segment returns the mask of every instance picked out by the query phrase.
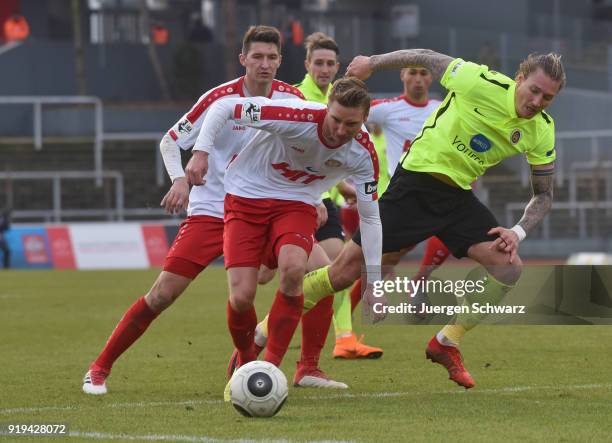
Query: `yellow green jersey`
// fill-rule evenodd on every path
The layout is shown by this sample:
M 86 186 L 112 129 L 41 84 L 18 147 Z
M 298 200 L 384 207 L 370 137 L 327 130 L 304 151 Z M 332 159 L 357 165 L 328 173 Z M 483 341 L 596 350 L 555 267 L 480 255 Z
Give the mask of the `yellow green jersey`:
M 312 77 L 307 73 L 301 82 L 294 85 L 304 96 L 306 100 L 320 103 L 324 104 L 328 104 L 328 98 L 331 91 L 332 87 L 331 83 L 329 84 L 325 93 L 320 89 Z
M 409 171 L 441 173 L 448 176 L 462 189 L 470 189 L 472 183 L 488 169 L 506 158 L 524 153 L 530 165 L 541 165 L 553 162 L 556 156 L 555 149 L 554 122 L 551 116 L 543 111 L 528 119 L 517 117 L 515 103 L 515 81 L 499 72 L 489 71 L 487 67 L 458 58 L 450 62 L 440 82 L 449 91 L 438 109 L 426 120 L 422 129 L 412 143 L 410 150 L 401 159 L 401 166 Z

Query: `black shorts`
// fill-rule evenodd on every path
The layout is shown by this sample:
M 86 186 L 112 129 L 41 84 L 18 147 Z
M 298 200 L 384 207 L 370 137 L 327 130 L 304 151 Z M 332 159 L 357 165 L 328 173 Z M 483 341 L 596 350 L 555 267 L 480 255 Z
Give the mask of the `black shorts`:
M 398 166 L 388 188 L 379 201 L 380 214 L 383 233 L 383 253 L 400 251 L 401 249 L 416 245 L 432 236 L 438 236 L 456 258 L 465 257 L 470 246 L 479 243 L 493 240 L 498 237 L 486 234 L 490 229 L 499 225 L 494 215 L 475 196 L 472 191 L 450 186 L 426 173 L 412 172 Z M 359 230 L 352 239 L 361 246 Z
M 323 203 L 327 209 L 328 215 L 327 222 L 316 231 L 315 235 L 315 239 L 320 242 L 321 241 L 332 238 L 337 238 L 344 241 L 344 235 L 340 220 L 340 211 L 334 202 L 330 198 L 325 198 Z

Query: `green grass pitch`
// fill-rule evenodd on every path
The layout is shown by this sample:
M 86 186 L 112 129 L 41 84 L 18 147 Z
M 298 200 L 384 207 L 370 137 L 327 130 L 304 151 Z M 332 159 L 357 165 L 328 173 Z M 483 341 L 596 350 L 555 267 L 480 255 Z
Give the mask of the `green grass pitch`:
M 118 360 L 108 381 L 109 395 L 96 397 L 81 392 L 81 378 L 127 307 L 150 287 L 158 271 L 21 271 L 0 272 L 0 423 L 68 423 L 72 435 L 64 438 L 0 436 L 0 441 L 185 441 L 189 442 L 238 441 L 357 441 L 361 442 L 440 441 L 609 441 L 612 435 L 612 329 L 607 326 L 480 326 L 467 335 L 462 345 L 465 362 L 478 384 L 468 392 L 448 380 L 446 370 L 424 359 L 424 348 L 437 326 L 365 326 L 357 322 L 357 330 L 366 334 L 368 343 L 381 346 L 386 352 L 379 361 L 338 361 L 331 358 L 333 339 L 329 337 L 320 366 L 335 378 L 351 385 L 348 392 L 290 388 L 288 404 L 272 419 L 246 419 L 222 401 L 227 360 L 232 346 L 225 322 L 226 280 L 222 267 L 206 270 L 171 309 L 161 315 L 139 341 Z M 296 337 L 281 368 L 291 381 L 299 351 Z M 256 304 L 260 318 L 269 306 L 274 287 L 261 287 Z

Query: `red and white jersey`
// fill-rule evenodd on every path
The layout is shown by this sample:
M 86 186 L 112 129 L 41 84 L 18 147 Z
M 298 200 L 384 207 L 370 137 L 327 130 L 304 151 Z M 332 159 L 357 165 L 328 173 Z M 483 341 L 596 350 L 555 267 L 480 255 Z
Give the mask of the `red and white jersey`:
M 278 100 L 272 101 L 262 97 L 225 100 L 214 105 L 205 119 L 196 148 L 209 152 L 219 143 L 215 141 L 216 135 L 228 120 L 262 130 L 255 133 L 247 145 L 231 163 L 225 175 L 225 191 L 234 195 L 250 198 L 269 198 L 299 201 L 313 205 L 319 202 L 321 194 L 343 179 L 351 177 L 356 186 L 358 198 L 365 201 L 377 200 L 378 160 L 374 148 L 365 127 L 349 142 L 339 146 L 328 146 L 323 137 L 323 123 L 328 107 L 319 103 L 296 100 Z
M 225 193 L 223 182 L 225 171 L 232 158 L 242 149 L 253 136 L 256 130 L 229 120 L 219 132 L 215 145 L 215 149 L 208 158 L 209 166 L 205 185 L 192 187 L 189 198 L 188 215 L 206 215 L 223 218 L 223 204 Z M 245 89 L 244 76 L 212 89 L 203 94 L 192 108 L 167 132 L 181 149 L 187 150 L 194 147 L 204 119 L 212 104 L 229 98 L 246 97 L 248 93 Z M 270 99 L 304 98 L 302 93 L 291 85 L 273 79 Z
M 380 125 L 383 130 L 387 146 L 386 150 L 389 175 L 392 177 L 396 167 L 400 160 L 401 156 L 410 146 L 412 142 L 421 129 L 425 121 L 441 102 L 433 99 L 422 105 L 412 103 L 404 96 L 399 96 L 394 98 L 373 100 L 371 106 L 367 122 Z

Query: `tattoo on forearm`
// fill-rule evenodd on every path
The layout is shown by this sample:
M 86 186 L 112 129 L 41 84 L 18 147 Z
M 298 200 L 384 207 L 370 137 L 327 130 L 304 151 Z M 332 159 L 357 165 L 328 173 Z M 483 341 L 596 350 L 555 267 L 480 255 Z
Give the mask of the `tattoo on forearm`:
M 533 196 L 527 205 L 524 212 L 523 216 L 518 223 L 526 232 L 530 232 L 534 227 L 538 225 L 549 211 L 552 205 L 553 193 L 553 180 L 554 168 L 549 169 L 532 170 L 532 184 Z
M 372 66 L 374 70 L 387 69 L 393 69 L 402 68 L 413 65 L 423 66 L 430 71 L 435 79 L 441 78 L 443 74 L 453 58 L 447 55 L 438 53 L 428 49 L 407 49 L 379 55 L 372 55 L 371 60 Z

